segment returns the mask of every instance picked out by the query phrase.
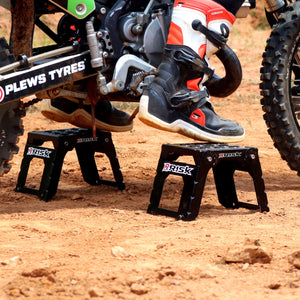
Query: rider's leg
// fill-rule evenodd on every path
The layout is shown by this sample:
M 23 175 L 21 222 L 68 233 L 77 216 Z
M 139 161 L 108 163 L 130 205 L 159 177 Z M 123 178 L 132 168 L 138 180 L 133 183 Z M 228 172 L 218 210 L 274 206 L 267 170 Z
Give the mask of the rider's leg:
M 92 118 L 91 105 L 79 105 L 79 104 L 64 98 L 57 98 L 50 100 L 51 99 L 43 100 L 41 111 L 43 115 L 49 119 L 59 122 L 67 122 L 75 126 L 89 129 L 93 127 Z M 95 125 L 98 130 L 102 130 L 116 132 L 122 132 L 131 130 L 133 126 L 133 122 L 130 119 L 130 115 L 117 109 L 108 101 L 104 100 L 100 100 L 95 107 Z
M 206 59 L 210 57 L 217 49 L 213 44 L 207 41 L 205 36 L 197 31 L 193 30 L 191 25 L 193 20 L 198 19 L 202 24 L 210 29 L 221 33 L 220 27 L 230 29 L 235 19 L 234 15 L 229 12 L 222 6 L 213 1 L 207 0 L 194 0 L 190 1 L 175 1 L 171 24 L 164 59 L 162 63 L 159 67 L 159 72 L 158 76 L 145 92 L 142 97 L 140 103 L 140 112 L 139 116 L 142 121 L 151 126 L 161 129 L 174 132 L 178 132 L 194 139 L 218 142 L 233 142 L 242 140 L 244 137 L 244 130 L 238 123 L 222 118 L 215 113 L 210 102 L 206 90 L 199 83 L 201 79 L 206 71 Z M 191 59 L 195 64 L 192 70 L 191 66 Z M 180 49 L 185 49 L 184 54 Z M 184 73 L 189 76 L 183 76 Z
M 34 0 L 11 0 L 11 7 L 12 25 L 11 29 L 10 44 L 16 58 L 19 54 L 24 54 L 28 56 L 32 56 L 32 46 L 35 15 L 34 4 Z M 81 108 L 75 103 L 63 98 L 48 100 L 43 100 L 42 110 L 42 114 L 48 118 L 56 121 L 67 122 L 79 127 L 92 128 L 92 124 L 91 107 L 86 105 Z M 111 131 L 127 131 L 132 129 L 133 124 L 130 120 L 130 116 L 126 113 L 116 109 L 109 101 L 99 101 L 95 109 L 95 124 L 97 129 Z

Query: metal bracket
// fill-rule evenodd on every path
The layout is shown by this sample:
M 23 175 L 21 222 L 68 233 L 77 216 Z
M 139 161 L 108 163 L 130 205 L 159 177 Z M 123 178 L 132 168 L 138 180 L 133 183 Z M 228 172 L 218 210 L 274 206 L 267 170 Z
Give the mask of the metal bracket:
M 130 54 L 127 54 L 120 57 L 115 66 L 113 77 L 111 81 L 105 85 L 100 88 L 100 90 L 101 94 L 106 95 L 110 93 L 121 91 L 125 88 L 125 85 L 129 69 L 131 67 L 144 71 L 148 73 L 148 75 L 156 73 L 157 69 L 148 63 L 141 59 L 135 56 Z

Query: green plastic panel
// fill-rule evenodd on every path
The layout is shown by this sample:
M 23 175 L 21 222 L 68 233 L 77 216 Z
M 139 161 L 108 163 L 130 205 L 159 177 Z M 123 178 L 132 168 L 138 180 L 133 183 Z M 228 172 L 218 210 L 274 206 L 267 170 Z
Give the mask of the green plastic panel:
M 59 0 L 53 1 L 55 0 L 51 0 L 49 1 L 58 6 L 70 14 L 79 19 L 83 19 L 86 17 L 95 10 L 95 1 L 93 0 L 65 0 Z

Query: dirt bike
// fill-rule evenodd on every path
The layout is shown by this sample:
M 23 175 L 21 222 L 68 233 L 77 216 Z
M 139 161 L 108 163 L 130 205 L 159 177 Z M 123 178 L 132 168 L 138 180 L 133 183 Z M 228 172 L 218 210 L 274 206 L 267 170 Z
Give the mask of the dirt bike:
M 112 1 L 102 0 L 70 1 L 34 1 L 35 19 L 35 24 L 54 41 L 55 44 L 32 49 L 32 56 L 28 57 L 20 52 L 16 60 L 5 40 L 0 38 L 0 176 L 10 170 L 9 162 L 14 154 L 18 152 L 17 142 L 19 136 L 23 134 L 22 119 L 26 112 L 27 107 L 43 99 L 65 98 L 80 103 L 94 105 L 99 99 L 134 102 L 138 102 L 143 90 L 155 77 L 158 66 L 162 59 L 172 13 L 173 1 L 167 0 L 136 1 L 130 0 L 122 0 Z M 212 95 L 221 97 L 231 94 L 240 84 L 242 75 L 239 60 L 226 43 L 228 37 L 206 30 L 205 35 L 215 43 L 219 49 L 216 55 L 223 62 L 226 74 L 223 78 L 218 77 L 208 66 L 206 70 L 208 78 L 205 84 Z M 56 33 L 40 18 L 45 14 L 55 13 L 60 12 L 64 14 L 58 23 Z M 35 99 L 25 103 L 20 99 L 35 94 Z M 9 10 L 10 1 L 0 1 L 0 4 Z M 199 63 L 191 58 L 190 65 Z M 181 50 L 178 50 L 178 60 L 180 60 Z
M 300 1 L 293 1 L 273 0 L 264 0 L 265 4 L 267 18 L 272 28 L 271 34 L 266 44 L 265 51 L 263 55 L 262 67 L 260 71 L 261 75 L 261 82 L 260 86 L 262 98 L 261 102 L 264 113 L 264 118 L 268 128 L 268 132 L 272 139 L 282 158 L 287 161 L 290 168 L 297 171 L 300 177 L 300 73 L 300 55 L 299 51 L 300 43 Z
M 33 55 L 29 57 L 20 53 L 16 59 L 11 53 L 9 47 L 4 39 L 0 39 L 0 176 L 10 170 L 10 161 L 13 155 L 18 152 L 18 137 L 23 134 L 22 118 L 25 114 L 27 107 L 43 99 L 52 99 L 62 97 L 75 101 L 93 105 L 100 98 L 112 101 L 138 102 L 143 91 L 156 75 L 157 67 L 161 61 L 171 18 L 173 1 L 163 0 L 140 1 L 124 0 L 110 1 L 104 0 L 68 1 L 35 1 L 35 24 L 55 42 L 53 45 L 36 48 L 32 50 Z M 274 69 L 265 62 L 273 60 L 277 51 L 274 51 L 269 59 L 265 58 L 262 73 L 263 81 L 261 85 L 264 95 L 263 103 L 270 134 L 275 136 L 275 147 L 283 147 L 284 159 L 293 161 L 289 165 L 296 170 L 300 171 L 299 150 L 299 130 L 296 95 L 297 87 L 293 86 L 293 94 L 286 98 L 284 94 L 278 101 L 270 100 L 268 95 L 274 93 L 273 86 L 275 77 L 277 86 L 285 85 L 284 93 L 289 93 L 291 80 L 281 77 L 277 78 Z M 226 45 L 227 37 L 206 30 L 202 33 L 220 49 L 216 55 L 224 66 L 226 76 L 219 78 L 208 66 L 206 86 L 212 96 L 225 97 L 234 92 L 240 84 L 242 75 L 240 63 L 234 52 Z M 289 6 L 285 5 L 273 11 L 272 1 L 264 1 L 269 9 L 267 15 L 269 20 L 280 27 L 281 13 L 289 20 L 297 23 L 292 16 L 287 17 L 294 12 L 294 3 Z M 64 14 L 58 23 L 56 33 L 42 21 L 41 15 L 59 12 Z M 283 71 L 293 71 L 292 59 L 288 59 Z M 35 94 L 36 99 L 23 103 L 21 99 Z M 0 5 L 9 8 L 9 1 L 0 1 Z M 288 41 L 294 43 L 291 49 L 295 50 L 295 38 Z M 281 67 L 281 61 L 278 57 L 278 67 Z M 280 127 L 290 129 L 281 131 Z M 283 46 L 280 50 L 285 53 Z M 191 64 L 198 63 L 191 60 Z M 285 124 L 289 122 L 295 125 Z

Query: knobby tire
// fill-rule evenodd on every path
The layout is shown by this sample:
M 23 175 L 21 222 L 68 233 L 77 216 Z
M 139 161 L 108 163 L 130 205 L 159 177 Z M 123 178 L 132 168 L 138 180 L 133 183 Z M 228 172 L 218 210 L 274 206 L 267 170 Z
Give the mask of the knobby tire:
M 268 38 L 262 62 L 260 87 L 262 97 L 261 102 L 264 113 L 264 119 L 268 128 L 268 132 L 272 139 L 281 156 L 288 164 L 291 169 L 297 171 L 300 177 L 300 0 L 290 5 L 285 13 L 280 14 L 278 22 L 272 29 L 270 37 Z

